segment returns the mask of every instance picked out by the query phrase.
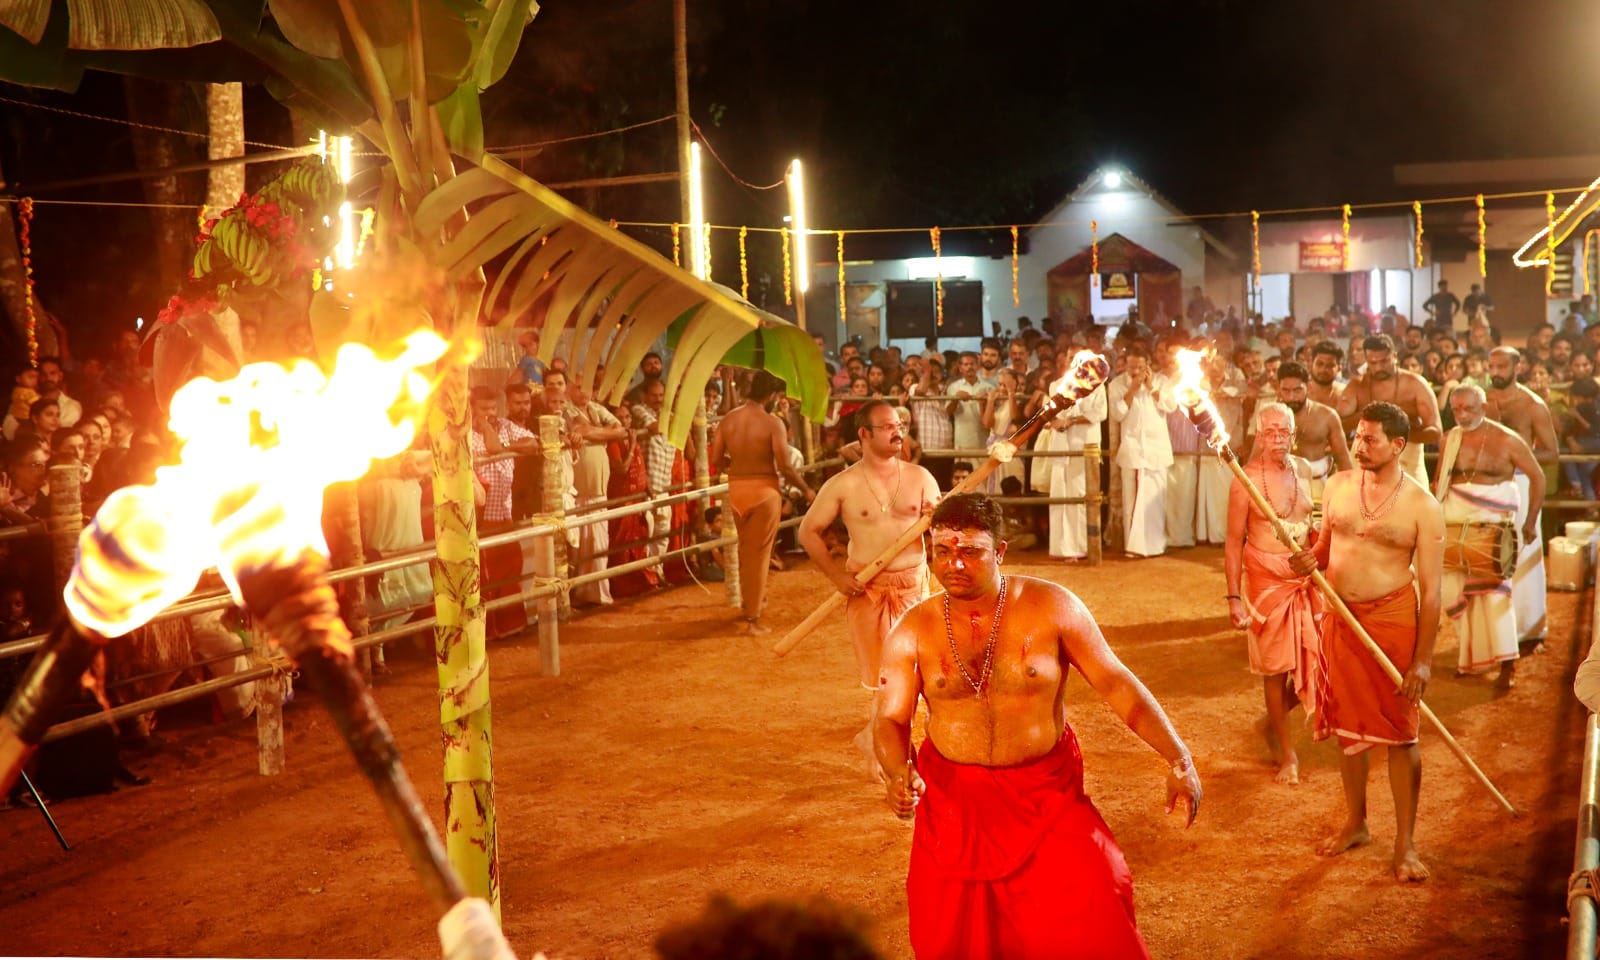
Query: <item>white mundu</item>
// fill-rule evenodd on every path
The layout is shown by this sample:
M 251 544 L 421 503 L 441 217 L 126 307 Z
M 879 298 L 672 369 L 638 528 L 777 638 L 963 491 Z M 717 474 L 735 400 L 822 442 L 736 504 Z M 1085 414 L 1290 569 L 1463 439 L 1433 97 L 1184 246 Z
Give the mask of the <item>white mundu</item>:
M 1171 383 L 1163 374 L 1152 374 L 1148 389 L 1128 390 L 1126 376 L 1119 376 L 1112 387 L 1121 386 L 1112 402 L 1121 418 L 1121 439 L 1116 461 L 1122 472 L 1125 542 L 1126 552 L 1140 556 L 1155 556 L 1165 552 L 1165 498 L 1168 468 L 1173 461 L 1166 415 L 1177 407 Z
M 1099 441 L 1101 424 L 1107 416 L 1106 390 L 1102 387 L 1081 399 L 1054 421 L 1048 430 L 1050 450 L 1081 451 L 1087 443 Z M 1050 508 L 1050 530 L 1049 555 L 1054 558 L 1082 558 L 1088 553 L 1087 506 L 1079 504 L 1052 504 Z M 1049 462 L 1049 493 L 1052 498 L 1084 496 L 1087 491 L 1084 459 L 1080 457 L 1050 457 Z M 1067 420 L 1080 418 L 1090 422 L 1066 426 Z

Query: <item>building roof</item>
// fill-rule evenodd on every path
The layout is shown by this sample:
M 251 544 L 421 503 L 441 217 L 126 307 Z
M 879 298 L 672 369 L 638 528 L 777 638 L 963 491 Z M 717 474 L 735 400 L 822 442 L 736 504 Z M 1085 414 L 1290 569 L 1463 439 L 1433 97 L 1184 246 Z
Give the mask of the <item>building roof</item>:
M 1131 188 L 1145 194 L 1170 213 L 1175 221 L 1184 223 L 1196 228 L 1207 245 L 1231 260 L 1238 260 L 1238 255 L 1218 237 L 1192 218 L 1145 181 L 1123 168 L 1117 167 L 1114 171 L 1121 177 L 1122 183 L 1117 189 Z M 1110 168 L 1097 168 L 1075 189 L 1052 208 L 1052 212 L 1087 199 L 1097 193 L 1113 189 L 1106 186 L 1104 180 Z

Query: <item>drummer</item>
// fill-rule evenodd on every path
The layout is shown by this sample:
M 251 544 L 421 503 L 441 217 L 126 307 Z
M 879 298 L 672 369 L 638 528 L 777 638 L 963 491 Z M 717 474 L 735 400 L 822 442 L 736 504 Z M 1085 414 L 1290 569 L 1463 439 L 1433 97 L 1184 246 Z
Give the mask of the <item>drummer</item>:
M 1518 514 L 1527 518 L 1520 533 L 1525 543 L 1537 536 L 1537 522 L 1545 490 L 1544 476 L 1530 446 L 1517 432 L 1486 418 L 1484 390 L 1470 383 L 1454 389 L 1448 399 L 1457 425 L 1444 438 L 1435 493 L 1441 503 L 1446 526 L 1445 565 L 1441 582 L 1442 605 L 1454 623 L 1459 640 L 1458 675 L 1487 672 L 1499 664 L 1498 688 L 1512 688 L 1515 662 L 1519 654 L 1518 629 L 1511 593 L 1516 545 L 1502 540 L 1513 535 Z M 1514 474 L 1518 470 L 1529 477 L 1528 503 L 1522 504 Z

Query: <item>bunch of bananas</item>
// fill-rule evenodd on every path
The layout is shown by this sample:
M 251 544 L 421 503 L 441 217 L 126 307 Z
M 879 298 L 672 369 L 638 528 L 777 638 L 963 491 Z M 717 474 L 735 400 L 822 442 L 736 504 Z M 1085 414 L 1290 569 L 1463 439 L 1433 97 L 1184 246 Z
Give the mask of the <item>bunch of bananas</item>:
M 197 251 L 193 265 L 193 272 L 196 277 L 204 277 L 227 264 L 217 264 L 217 257 L 225 257 L 236 271 L 253 284 L 261 285 L 271 278 L 268 263 L 272 251 L 269 242 L 252 227 L 241 211 L 230 211 L 214 225 L 210 237 Z
M 342 199 L 343 190 L 332 164 L 311 158 L 296 164 L 269 185 L 280 191 L 274 201 L 281 204 L 286 200 L 303 210 L 315 216 L 330 213 Z

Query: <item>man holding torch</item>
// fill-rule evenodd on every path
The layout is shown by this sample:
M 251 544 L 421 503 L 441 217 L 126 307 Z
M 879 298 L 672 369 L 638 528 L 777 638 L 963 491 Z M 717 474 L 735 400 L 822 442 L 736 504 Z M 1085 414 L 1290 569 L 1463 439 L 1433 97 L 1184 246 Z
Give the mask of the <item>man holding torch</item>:
M 904 613 L 927 596 L 927 573 L 921 539 L 912 541 L 863 587 L 854 575 L 898 540 L 940 499 L 939 489 L 929 470 L 900 458 L 906 430 L 891 402 L 877 398 L 863 405 L 855 414 L 863 459 L 824 483 L 799 527 L 799 541 L 819 570 L 847 597 L 846 616 L 862 687 L 874 693 L 878 690 L 880 652 L 885 636 Z M 830 554 L 822 534 L 837 518 L 843 521 L 849 537 L 847 564 L 837 564 Z M 871 745 L 873 712 L 854 740 L 869 770 L 877 771 Z
M 1291 570 L 1291 552 L 1276 538 L 1270 519 L 1254 506 L 1243 484 L 1235 478 L 1229 493 L 1226 569 L 1228 610 L 1234 627 L 1247 630 L 1247 647 L 1250 671 L 1261 676 L 1268 715 L 1268 739 L 1278 768 L 1277 783 L 1298 784 L 1298 761 L 1287 716 L 1297 702 L 1305 705 L 1308 715 L 1315 712 L 1316 661 L 1320 657 L 1317 619 L 1323 615 L 1323 599 L 1309 578 Z M 1296 429 L 1294 414 L 1283 403 L 1271 402 L 1260 408 L 1253 457 L 1246 471 L 1298 542 L 1304 542 L 1313 508 L 1310 464 L 1290 452 Z
M 1321 567 L 1332 589 L 1403 676 L 1399 690 L 1343 617 L 1324 617 L 1321 641 L 1325 671 L 1318 700 L 1317 740 L 1336 735 L 1343 750 L 1341 771 L 1347 808 L 1347 822 L 1321 846 L 1320 852 L 1330 857 L 1371 841 L 1365 816 L 1369 749 L 1386 745 L 1397 827 L 1392 865 L 1397 880 L 1411 882 L 1425 881 L 1430 873 L 1415 852 L 1413 836 L 1421 779 L 1421 764 L 1418 746 L 1419 704 L 1429 679 L 1439 616 L 1444 527 L 1440 506 L 1427 489 L 1402 472 L 1401 461 L 1415 422 L 1397 405 L 1374 401 L 1360 411 L 1351 452 L 1360 470 L 1333 475 L 1325 486 L 1325 528 L 1313 549 L 1294 554 L 1291 569 L 1304 576 Z

